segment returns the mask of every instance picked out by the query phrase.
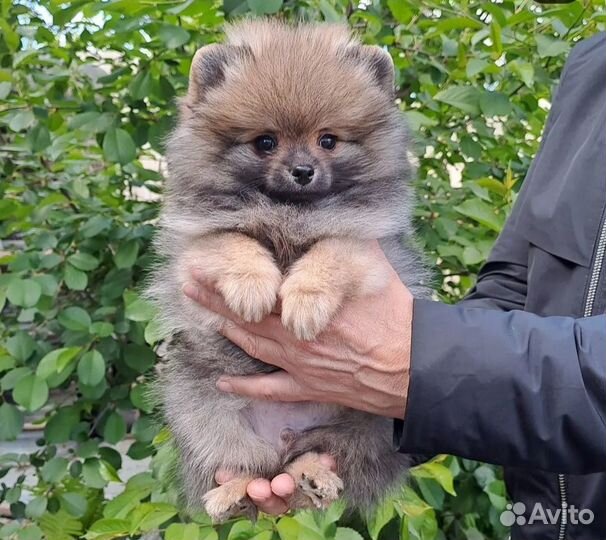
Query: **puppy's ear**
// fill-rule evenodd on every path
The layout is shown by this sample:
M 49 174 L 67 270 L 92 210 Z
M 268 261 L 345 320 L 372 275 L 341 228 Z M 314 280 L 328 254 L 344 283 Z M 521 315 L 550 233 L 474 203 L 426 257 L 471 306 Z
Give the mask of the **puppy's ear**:
M 237 61 L 242 57 L 247 56 L 251 53 L 244 47 L 220 44 L 209 44 L 199 49 L 193 58 L 190 70 L 188 96 L 194 100 L 202 100 L 209 90 L 222 84 L 225 78 L 225 71 L 230 64 Z
M 356 45 L 358 46 L 348 47 L 346 54 L 357 63 L 362 63 L 371 73 L 379 86 L 387 93 L 391 96 L 395 91 L 395 70 L 393 60 L 389 52 L 378 46 L 362 45 Z

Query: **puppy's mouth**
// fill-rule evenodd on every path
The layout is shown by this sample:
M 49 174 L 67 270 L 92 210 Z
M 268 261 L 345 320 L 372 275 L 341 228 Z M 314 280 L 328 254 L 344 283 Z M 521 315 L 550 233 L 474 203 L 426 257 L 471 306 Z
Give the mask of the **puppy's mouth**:
M 281 204 L 291 204 L 300 205 L 311 204 L 320 200 L 327 196 L 329 194 L 329 190 L 307 190 L 303 189 L 299 190 L 278 190 L 265 187 L 260 187 L 260 191 L 273 202 Z

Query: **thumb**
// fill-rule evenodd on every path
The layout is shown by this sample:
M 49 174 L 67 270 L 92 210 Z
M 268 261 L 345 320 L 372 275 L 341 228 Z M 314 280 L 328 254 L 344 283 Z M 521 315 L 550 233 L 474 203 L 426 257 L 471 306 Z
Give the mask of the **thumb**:
M 294 402 L 299 401 L 307 401 L 311 399 L 309 392 L 293 379 L 291 375 L 284 371 L 278 371 L 273 373 L 260 375 L 254 375 L 239 377 L 221 377 L 217 383 L 217 388 L 223 392 L 234 393 L 252 398 L 261 400 Z

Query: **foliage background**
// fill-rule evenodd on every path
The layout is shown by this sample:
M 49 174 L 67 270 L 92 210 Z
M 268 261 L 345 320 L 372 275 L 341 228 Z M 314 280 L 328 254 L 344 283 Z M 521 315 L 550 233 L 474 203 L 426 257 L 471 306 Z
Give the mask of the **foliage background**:
M 241 520 L 213 529 L 203 514 L 189 518 L 179 513 L 170 471 L 170 447 L 160 443 L 170 437 L 156 425 L 144 394 L 153 373 L 160 339 L 149 310 L 136 292 L 150 260 L 149 246 L 162 180 L 158 161 L 175 113 L 175 97 L 185 90 L 191 57 L 199 46 L 219 39 L 224 20 L 250 12 L 313 20 L 345 21 L 359 31 L 365 41 L 389 48 L 397 68 L 398 100 L 416 136 L 415 151 L 419 158 L 419 203 L 417 214 L 421 239 L 438 271 L 437 292 L 444 301 L 456 301 L 470 287 L 502 224 L 538 145 L 554 87 L 572 43 L 605 28 L 606 18 L 602 1 L 587 1 L 544 7 L 529 1 L 403 0 L 268 0 L 62 1 L 2 1 L 0 7 L 0 309 L 0 440 L 15 440 L 24 430 L 37 436 L 37 450 L 26 455 L 6 450 L 0 458 L 0 538 L 48 539 L 136 537 L 154 531 L 168 539 L 287 540 L 347 539 L 458 539 L 505 538 L 507 533 L 497 519 L 507 500 L 499 469 L 445 455 L 414 470 L 410 486 L 384 505 L 366 525 L 358 517 L 342 517 L 337 506 L 322 517 L 305 512 L 279 519 Z M 148 470 L 126 481 L 125 454 Z M 104 491 L 109 484 L 121 494 L 110 500 Z

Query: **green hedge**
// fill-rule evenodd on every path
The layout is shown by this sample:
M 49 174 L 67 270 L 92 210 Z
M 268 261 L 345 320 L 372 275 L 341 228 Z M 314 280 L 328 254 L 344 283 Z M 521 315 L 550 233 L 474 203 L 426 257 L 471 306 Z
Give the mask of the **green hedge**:
M 166 539 L 286 540 L 433 539 L 505 538 L 507 532 L 497 519 L 507 500 L 499 469 L 444 455 L 414 471 L 410 485 L 379 509 L 369 524 L 355 517 L 342 518 L 339 506 L 322 516 L 303 512 L 291 517 L 232 522 L 214 530 L 203 515 L 188 518 L 179 513 L 172 475 L 169 435 L 155 424 L 152 405 L 145 401 L 146 388 L 153 376 L 160 337 L 149 309 L 137 292 L 152 257 L 149 250 L 163 177 L 158 161 L 175 113 L 175 96 L 184 93 L 191 58 L 198 46 L 220 39 L 223 20 L 244 14 L 279 14 L 290 19 L 345 21 L 360 32 L 364 41 L 388 47 L 397 67 L 398 100 L 416 136 L 414 152 L 420 157 L 417 218 L 424 247 L 437 267 L 437 292 L 444 301 L 456 301 L 470 286 L 504 221 L 539 142 L 552 91 L 572 43 L 604 28 L 606 18 L 601 0 L 545 8 L 531 2 L 369 0 L 360 3 L 338 0 L 215 0 L 115 1 L 108 2 L 3 0 L 0 5 L 0 308 L 0 440 L 15 440 L 24 428 L 40 430 L 34 454 L 6 453 L 0 457 L 1 486 L 0 501 L 5 524 L 0 526 L 0 538 L 47 539 L 136 537 L 159 528 Z M 123 451 L 134 461 L 152 457 L 150 469 L 124 482 Z M 104 488 L 122 483 L 125 490 L 111 501 L 104 496 Z M 21 473 L 34 470 L 33 482 Z

